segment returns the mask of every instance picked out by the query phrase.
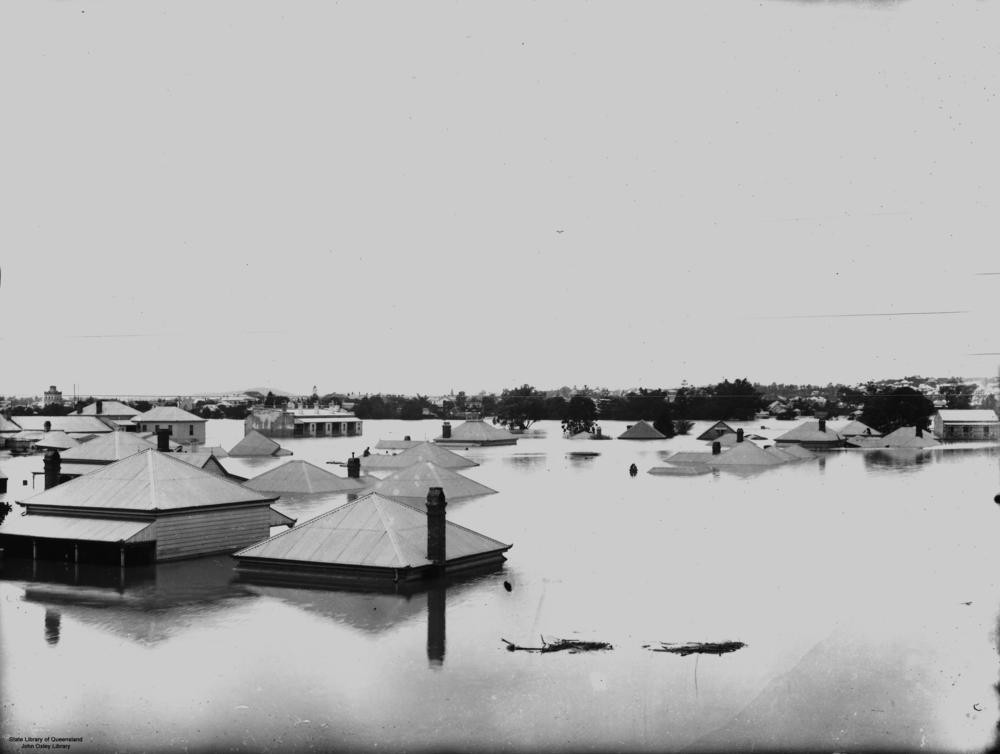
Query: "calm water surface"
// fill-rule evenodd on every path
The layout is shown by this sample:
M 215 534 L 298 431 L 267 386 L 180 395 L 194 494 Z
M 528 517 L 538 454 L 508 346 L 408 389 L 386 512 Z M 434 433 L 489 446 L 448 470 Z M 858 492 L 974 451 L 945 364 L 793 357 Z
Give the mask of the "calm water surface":
M 840 451 L 757 473 L 662 477 L 644 473 L 675 449 L 706 449 L 691 436 L 647 443 L 566 441 L 555 423 L 544 423 L 514 446 L 460 451 L 482 464 L 464 473 L 500 493 L 447 506 L 449 519 L 513 545 L 503 571 L 401 595 L 256 586 L 236 580 L 230 557 L 214 557 L 127 571 L 123 582 L 118 570 L 6 561 L 0 583 L 0 722 L 5 750 L 19 748 L 8 736 L 83 736 L 71 751 L 146 750 L 450 749 L 547 750 L 891 749 L 982 750 L 993 741 L 998 713 L 996 636 L 1000 587 L 998 450 L 992 446 L 951 447 L 922 452 Z M 322 465 L 391 437 L 433 438 L 441 423 L 368 422 L 363 437 L 282 441 L 297 457 Z M 500 639 L 537 645 L 539 635 L 609 641 L 613 651 L 577 655 L 508 653 Z M 748 647 L 729 655 L 682 657 L 645 650 L 649 642 L 742 640 Z M 11 478 L 7 500 L 24 499 L 42 459 L 3 456 L 0 467 Z M 284 497 L 275 506 L 302 521 L 347 501 L 344 495 Z M 241 422 L 211 421 L 207 441 L 229 448 L 243 435 Z M 288 459 L 233 460 L 230 467 L 254 475 Z M 739 424 L 772 438 L 794 424 L 769 421 Z M 618 435 L 625 423 L 603 422 L 606 434 Z M 566 455 L 578 449 L 601 453 L 586 460 Z M 642 473 L 627 476 L 632 461 Z

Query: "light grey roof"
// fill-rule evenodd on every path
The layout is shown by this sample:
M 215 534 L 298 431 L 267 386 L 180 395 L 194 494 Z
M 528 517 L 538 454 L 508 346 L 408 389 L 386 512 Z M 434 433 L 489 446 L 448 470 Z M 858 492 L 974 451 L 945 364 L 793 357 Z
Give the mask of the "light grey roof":
M 157 406 L 146 412 L 133 417 L 134 421 L 147 424 L 158 422 L 184 422 L 188 423 L 205 422 L 206 420 L 182 409 L 175 406 Z
M 47 449 L 51 448 L 59 451 L 69 450 L 80 445 L 78 441 L 74 439 L 61 430 L 55 430 L 44 433 L 36 442 L 35 447 L 40 448 Z
M 481 419 L 465 421 L 452 429 L 451 438 L 437 437 L 435 441 L 458 444 L 465 443 L 473 444 L 482 443 L 516 443 L 517 438 L 507 430 L 489 424 Z
M 244 438 L 229 450 L 229 455 L 235 457 L 287 455 L 288 452 L 282 453 L 282 448 L 277 442 L 252 429 Z
M 827 424 L 824 432 L 819 430 L 819 421 L 806 421 L 775 438 L 777 442 L 801 442 L 817 444 L 841 444 L 844 438 Z
M 667 439 L 665 435 L 657 430 L 646 421 L 641 420 L 618 436 L 618 439 L 641 440 Z
M 8 420 L 0 414 L 0 432 L 19 432 L 23 428 L 12 420 Z
M 141 412 L 123 403 L 113 400 L 101 400 L 102 403 L 100 416 L 116 416 L 131 417 L 138 416 Z M 84 406 L 76 412 L 79 415 L 98 415 L 97 408 L 97 400 Z
M 302 460 L 292 460 L 265 472 L 247 481 L 244 486 L 261 492 L 300 493 L 304 494 L 355 491 L 366 488 L 365 484 L 354 479 L 342 477 Z
M 129 456 L 142 451 L 156 448 L 155 444 L 134 433 L 118 432 L 112 432 L 95 438 L 61 454 L 63 461 L 88 461 L 109 463 Z
M 711 452 L 695 452 L 681 451 L 673 454 L 666 459 L 669 464 L 705 464 L 711 461 L 714 456 Z
M 770 466 L 779 464 L 784 462 L 763 449 L 749 442 L 743 442 L 735 445 L 723 453 L 712 456 L 709 464 L 713 466 Z
M 916 427 L 910 426 L 898 428 L 881 439 L 880 447 L 895 448 L 922 448 L 938 446 L 940 442 L 934 438 L 930 430 L 922 430 L 922 434 L 919 438 L 916 433 Z
M 991 409 L 942 409 L 937 412 L 943 422 L 948 423 L 995 423 L 999 421 L 996 412 Z
M 426 557 L 427 543 L 427 512 L 372 492 L 346 504 L 234 554 L 235 558 L 304 563 L 400 569 L 425 567 L 432 564 Z M 507 550 L 510 546 L 448 521 L 446 525 L 446 561 Z
M 20 515 L 7 517 L 1 530 L 4 535 L 28 536 L 38 538 L 127 543 L 142 541 L 150 541 L 154 539 L 155 522 L 147 521 L 130 521 L 117 519 L 51 515 Z
M 431 443 L 422 443 L 395 455 L 372 455 L 361 458 L 362 467 L 369 470 L 392 469 L 401 469 L 419 462 L 430 461 L 441 467 L 451 469 L 475 467 L 479 464 L 463 456 Z
M 783 452 L 801 460 L 815 459 L 818 456 L 813 452 L 794 443 L 788 444 L 780 447 Z
M 881 433 L 868 425 L 859 421 L 855 420 L 847 423 L 846 425 L 836 428 L 836 431 L 842 436 L 846 438 L 857 436 L 876 437 L 880 437 Z
M 442 487 L 447 501 L 454 501 L 489 494 L 496 494 L 495 490 L 434 463 L 425 461 L 416 463 L 395 472 L 373 485 L 373 491 L 396 500 L 413 504 L 421 504 L 425 501 L 430 487 Z
M 422 441 L 406 440 L 379 440 L 374 447 L 380 450 L 405 450 L 418 445 L 422 443 Z
M 238 503 L 272 502 L 276 496 L 259 493 L 179 460 L 171 453 L 163 453 L 150 449 L 105 466 L 91 473 L 36 494 L 24 501 L 27 506 L 57 506 L 64 507 L 145 511 L 171 510 Z
M 45 422 L 49 421 L 51 430 L 59 430 L 69 433 L 93 433 L 97 434 L 110 432 L 113 430 L 98 418 L 93 416 L 70 415 L 62 416 L 17 416 L 17 423 L 26 431 L 44 431 Z

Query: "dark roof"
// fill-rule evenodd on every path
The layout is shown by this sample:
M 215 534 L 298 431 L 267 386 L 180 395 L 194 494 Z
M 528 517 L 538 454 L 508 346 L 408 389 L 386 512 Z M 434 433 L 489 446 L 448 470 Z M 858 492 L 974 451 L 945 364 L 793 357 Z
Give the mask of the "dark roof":
M 272 439 L 265 436 L 256 430 L 250 430 L 244 438 L 229 450 L 229 456 L 238 457 L 263 456 L 286 455 L 291 453 L 284 452 L 280 445 Z
M 665 435 L 657 430 L 646 421 L 641 420 L 629 428 L 624 432 L 618 436 L 618 439 L 641 440 L 667 439 Z
M 729 432 L 736 432 L 733 428 L 724 421 L 717 421 L 696 438 L 699 440 L 712 440 L 722 434 Z

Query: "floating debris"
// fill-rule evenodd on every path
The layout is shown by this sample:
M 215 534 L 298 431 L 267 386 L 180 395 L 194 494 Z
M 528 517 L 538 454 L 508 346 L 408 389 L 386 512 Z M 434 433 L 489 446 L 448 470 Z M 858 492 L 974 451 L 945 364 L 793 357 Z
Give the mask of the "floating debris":
M 572 653 L 613 649 L 612 645 L 606 642 L 594 641 L 586 641 L 571 639 L 556 639 L 551 642 L 546 642 L 544 637 L 539 636 L 543 646 L 535 647 L 519 646 L 501 637 L 501 641 L 505 642 L 508 651 L 522 651 L 546 653 L 567 650 Z
M 678 643 L 659 642 L 659 646 L 643 645 L 643 647 L 655 652 L 666 652 L 686 656 L 692 654 L 713 654 L 720 655 L 736 651 L 747 646 L 744 642 L 727 641 L 725 642 L 700 642 Z

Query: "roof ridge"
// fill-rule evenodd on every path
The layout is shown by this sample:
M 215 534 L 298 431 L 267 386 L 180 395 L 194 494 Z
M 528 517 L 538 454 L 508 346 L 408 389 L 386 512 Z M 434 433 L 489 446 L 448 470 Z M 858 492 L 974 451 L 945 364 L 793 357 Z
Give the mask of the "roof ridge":
M 173 453 L 158 451 L 155 447 L 148 450 L 154 451 L 162 458 L 181 465 L 185 469 L 195 469 L 203 473 L 212 480 L 216 480 L 237 488 L 244 493 L 250 492 L 260 494 L 269 494 L 267 493 L 261 493 L 231 479 L 223 477 L 187 463 L 179 458 L 174 457 Z M 273 502 L 280 498 L 280 494 L 270 498 L 266 498 L 269 502 Z M 144 450 L 139 453 L 144 453 L 149 451 Z
M 406 565 L 406 559 L 403 554 L 396 534 L 386 519 L 386 512 L 383 510 L 382 503 L 379 499 L 381 496 L 376 493 L 372 501 L 381 522 L 384 528 L 398 560 L 402 564 Z

